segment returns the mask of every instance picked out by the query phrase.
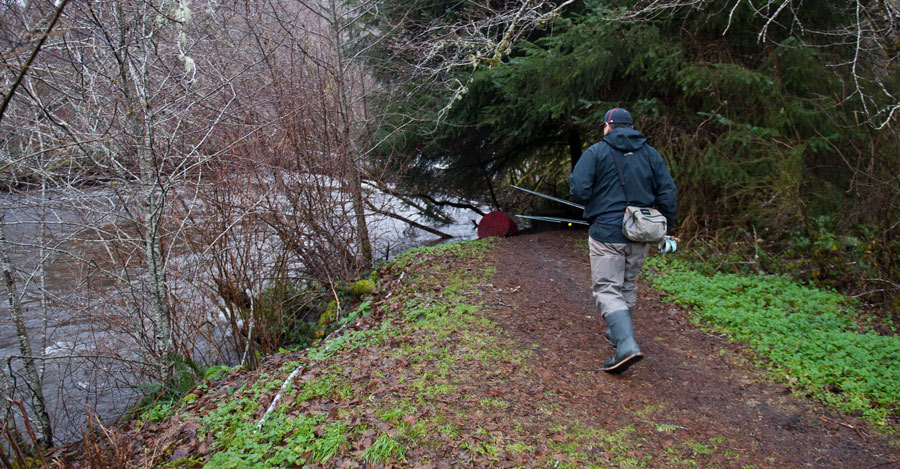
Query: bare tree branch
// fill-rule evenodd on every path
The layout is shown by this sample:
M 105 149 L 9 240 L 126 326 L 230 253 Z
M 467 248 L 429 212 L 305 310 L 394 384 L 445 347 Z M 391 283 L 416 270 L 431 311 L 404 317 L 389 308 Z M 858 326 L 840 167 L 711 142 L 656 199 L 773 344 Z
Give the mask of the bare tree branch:
M 3 100 L 0 104 L 0 121 L 1 121 L 11 100 L 20 84 L 27 73 L 29 68 L 56 24 L 69 0 L 61 0 L 54 13 L 45 31 L 41 36 L 25 63 L 21 67 L 18 74 L 8 92 L 4 95 Z

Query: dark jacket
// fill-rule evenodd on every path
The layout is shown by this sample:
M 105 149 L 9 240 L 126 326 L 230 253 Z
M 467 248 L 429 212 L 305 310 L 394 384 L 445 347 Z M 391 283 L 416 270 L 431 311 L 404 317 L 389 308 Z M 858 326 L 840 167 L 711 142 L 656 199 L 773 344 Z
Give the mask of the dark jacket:
M 677 190 L 665 163 L 657 151 L 646 143 L 646 138 L 638 131 L 624 126 L 611 130 L 600 142 L 589 147 L 578 161 L 569 179 L 571 194 L 576 201 L 585 205 L 584 217 L 592 222 L 589 233 L 592 238 L 600 242 L 619 243 L 629 242 L 620 231 L 626 205 L 626 196 L 620 184 L 612 154 L 614 148 L 619 150 L 624 180 L 630 205 L 656 208 L 665 216 L 670 230 L 675 226 Z

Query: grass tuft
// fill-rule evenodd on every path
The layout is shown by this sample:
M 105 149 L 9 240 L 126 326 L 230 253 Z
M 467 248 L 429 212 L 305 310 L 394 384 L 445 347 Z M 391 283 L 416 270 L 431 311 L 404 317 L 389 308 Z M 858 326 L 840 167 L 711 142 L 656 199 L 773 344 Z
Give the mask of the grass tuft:
M 381 435 L 371 446 L 367 448 L 363 454 L 363 459 L 370 464 L 376 464 L 387 461 L 394 458 L 405 461 L 406 448 L 389 435 Z

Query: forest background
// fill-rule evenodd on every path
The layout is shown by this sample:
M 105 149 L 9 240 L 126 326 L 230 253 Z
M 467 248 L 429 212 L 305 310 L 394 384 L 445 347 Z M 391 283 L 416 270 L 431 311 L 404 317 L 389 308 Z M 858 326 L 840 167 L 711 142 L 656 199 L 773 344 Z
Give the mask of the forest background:
M 95 381 L 141 391 L 153 401 L 179 392 L 223 364 L 255 366 L 264 355 L 305 344 L 340 324 L 342 300 L 367 285 L 350 283 L 391 253 L 378 229 L 379 220 L 392 219 L 444 237 L 425 220 L 446 220 L 445 208 L 559 211 L 508 189 L 513 184 L 566 197 L 568 172 L 586 147 L 601 138 L 597 123 L 610 106 L 630 109 L 638 127 L 665 158 L 679 188 L 678 233 L 696 265 L 708 271 L 769 272 L 837 289 L 857 298 L 874 325 L 894 334 L 900 308 L 900 137 L 897 127 L 900 6 L 893 0 L 804 2 L 788 0 L 518 1 L 301 1 L 225 2 L 173 0 L 115 1 L 2 2 L 3 106 L 0 118 L 4 221 L 0 228 L 28 232 L 26 240 L 0 240 L 6 293 L 20 354 L 8 357 L 2 375 L 3 395 L 25 400 L 36 427 L 34 444 L 50 446 L 57 426 L 84 418 L 85 410 L 47 407 L 45 373 L 75 367 Z M 76 318 L 92 327 L 62 353 L 51 353 L 56 328 Z M 15 408 L 4 399 L 0 403 L 9 438 L 25 443 Z M 55 269 L 73 280 L 64 293 L 46 286 Z M 93 389 L 95 405 L 105 391 Z

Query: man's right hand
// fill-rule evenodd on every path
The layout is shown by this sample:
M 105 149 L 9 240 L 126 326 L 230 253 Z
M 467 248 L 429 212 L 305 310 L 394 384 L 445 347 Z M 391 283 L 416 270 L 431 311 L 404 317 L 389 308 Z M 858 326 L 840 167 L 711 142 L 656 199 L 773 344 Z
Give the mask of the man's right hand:
M 660 241 L 658 248 L 662 253 L 672 253 L 676 252 L 677 248 L 677 242 L 681 240 L 678 238 L 666 235 L 662 241 Z

